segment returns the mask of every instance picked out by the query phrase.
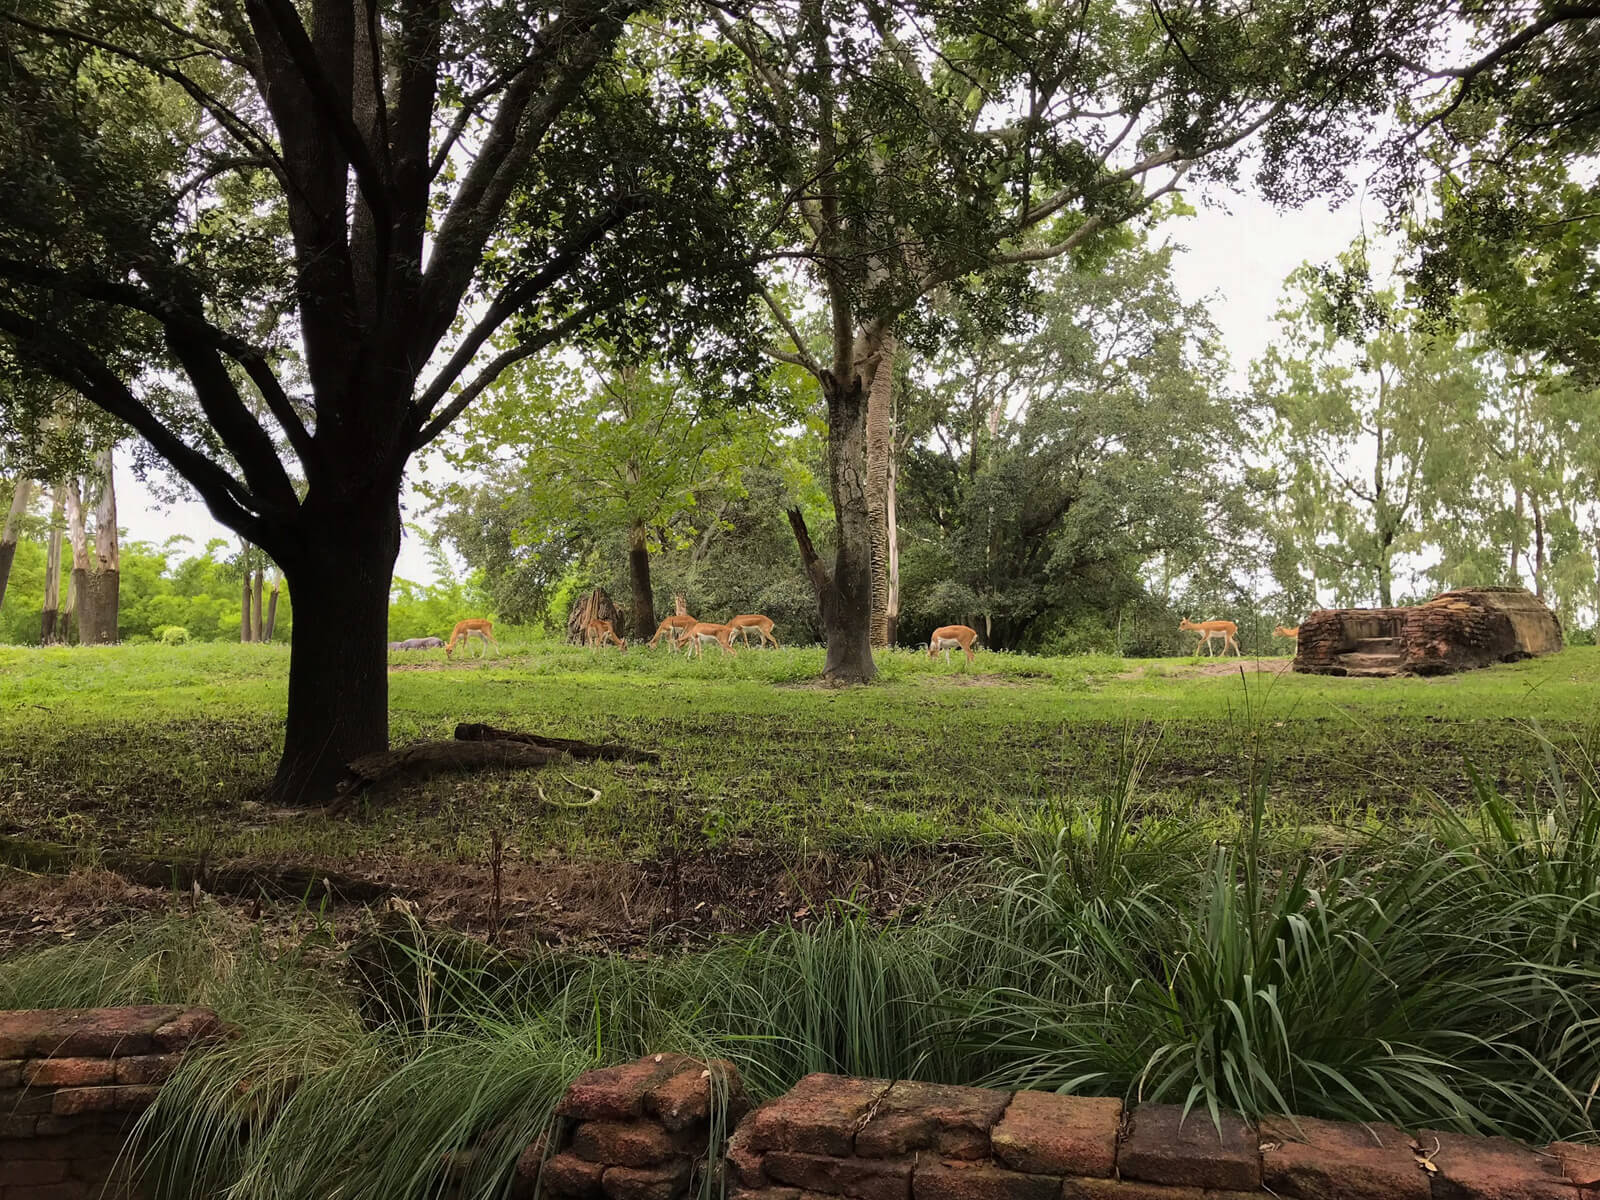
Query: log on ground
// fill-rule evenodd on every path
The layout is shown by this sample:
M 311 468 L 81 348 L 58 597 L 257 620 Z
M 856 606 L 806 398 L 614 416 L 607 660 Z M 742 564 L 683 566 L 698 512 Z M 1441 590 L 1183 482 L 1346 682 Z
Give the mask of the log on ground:
M 567 754 L 576 759 L 594 759 L 633 762 L 659 763 L 660 754 L 616 743 L 592 743 L 580 740 L 554 737 L 501 729 L 481 723 L 459 723 L 455 731 L 455 739 L 465 742 L 507 742 L 526 745 Z

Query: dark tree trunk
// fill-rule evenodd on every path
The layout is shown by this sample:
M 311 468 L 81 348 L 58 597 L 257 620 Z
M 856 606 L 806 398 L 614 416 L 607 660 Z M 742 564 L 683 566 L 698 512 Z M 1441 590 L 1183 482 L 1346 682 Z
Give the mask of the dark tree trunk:
M 830 485 L 837 523 L 837 547 L 830 583 L 834 603 L 825 606 L 824 626 L 827 648 L 824 678 L 843 683 L 868 682 L 877 675 L 870 642 L 872 616 L 872 541 L 866 489 L 866 396 L 859 374 L 844 382 L 829 374 L 823 384 L 828 406 L 828 439 Z
M 6 589 L 14 559 L 19 531 L 18 524 L 25 514 L 31 497 L 32 480 L 20 477 L 15 483 L 12 501 L 0 538 L 0 606 L 3 606 Z
M 653 605 L 653 596 L 646 528 L 640 521 L 630 529 L 629 546 L 629 561 L 634 637 L 646 641 L 654 635 L 657 625 Z
M 1545 596 L 1545 538 L 1542 506 L 1536 496 L 1531 503 L 1534 522 L 1535 552 L 1534 557 L 1534 572 L 1535 594 L 1541 601 Z
M 259 564 L 255 570 L 252 612 L 252 640 L 256 642 L 263 642 L 263 612 L 264 570 Z
M 276 611 L 278 603 L 280 586 L 276 573 L 268 598 L 263 633 L 263 640 L 270 643 L 273 637 L 275 626 Z
M 0 542 L 0 606 L 3 606 L 4 598 L 16 550 L 16 540 L 6 542 Z
M 285 804 L 315 805 L 329 802 L 350 761 L 388 750 L 386 637 L 389 592 L 400 541 L 400 519 L 396 494 L 384 500 L 341 506 L 337 516 L 322 517 L 308 511 L 299 550 L 278 558 L 295 601 L 283 756 L 272 786 L 272 799 Z
M 251 576 L 247 567 L 242 581 L 241 601 L 241 643 L 249 643 L 252 639 L 251 602 Z

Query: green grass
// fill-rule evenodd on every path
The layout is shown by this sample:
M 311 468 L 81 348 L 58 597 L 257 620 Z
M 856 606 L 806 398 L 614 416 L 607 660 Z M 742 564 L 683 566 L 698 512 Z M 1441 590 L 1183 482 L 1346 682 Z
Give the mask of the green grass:
M 902 651 L 880 656 L 881 683 L 841 692 L 814 687 L 821 650 L 789 649 L 689 662 L 661 651 L 595 652 L 510 637 L 504 655 L 449 670 L 396 670 L 391 676 L 392 740 L 447 736 L 458 720 L 477 720 L 566 736 L 614 738 L 662 751 L 660 767 L 581 763 L 564 772 L 574 784 L 600 788 L 602 801 L 582 811 L 541 803 L 535 788 L 566 795 L 570 785 L 547 773 L 433 780 L 356 819 L 282 818 L 252 805 L 277 754 L 288 658 L 284 648 L 227 644 L 0 651 L 0 832 L 83 846 L 238 857 L 481 859 L 491 831 L 501 831 L 519 852 L 637 858 L 733 846 L 886 854 L 960 839 L 1063 798 L 1094 799 L 1107 786 L 1125 727 L 1146 724 L 1162 732 L 1143 774 L 1144 806 L 1156 813 L 1235 808 L 1242 744 L 1263 730 L 1277 755 L 1269 810 L 1286 818 L 1353 824 L 1413 812 L 1424 793 L 1470 800 L 1469 762 L 1512 789 L 1538 770 L 1534 723 L 1558 739 L 1580 736 L 1590 725 L 1600 652 L 1592 648 L 1442 679 L 1356 680 L 1294 676 L 1197 675 L 1202 660 L 1044 659 L 982 652 L 974 670 Z M 395 665 L 438 664 L 442 654 L 393 654 Z

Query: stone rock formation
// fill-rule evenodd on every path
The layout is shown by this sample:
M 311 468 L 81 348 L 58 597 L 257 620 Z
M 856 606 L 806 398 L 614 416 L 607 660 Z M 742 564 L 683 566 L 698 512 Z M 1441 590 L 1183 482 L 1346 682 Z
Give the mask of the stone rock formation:
M 1443 593 L 1421 605 L 1390 608 L 1318 610 L 1301 621 L 1293 669 L 1297 672 L 1345 676 L 1439 675 L 1556 652 L 1563 646 L 1560 624 L 1549 608 L 1525 588 L 1494 587 L 1461 589 Z

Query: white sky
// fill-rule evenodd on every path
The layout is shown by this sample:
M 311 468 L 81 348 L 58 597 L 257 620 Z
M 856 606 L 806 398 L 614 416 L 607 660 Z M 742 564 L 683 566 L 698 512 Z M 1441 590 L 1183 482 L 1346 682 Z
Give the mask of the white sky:
M 1234 383 L 1242 385 L 1247 364 L 1264 351 L 1272 336 L 1273 317 L 1284 278 L 1303 261 L 1329 261 L 1364 232 L 1374 233 L 1380 216 L 1376 202 L 1362 203 L 1360 196 L 1335 209 L 1317 200 L 1298 210 L 1280 212 L 1250 195 L 1215 196 L 1211 205 L 1201 196 L 1190 196 L 1200 211 L 1193 217 L 1170 222 L 1157 232 L 1184 247 L 1175 258 L 1175 278 L 1187 300 L 1210 298 L 1212 318 L 1221 331 L 1231 359 Z M 118 493 L 119 519 L 128 539 L 158 544 L 177 533 L 193 538 L 197 549 L 212 537 L 234 538 L 196 500 L 168 506 L 158 503 L 124 465 L 119 464 Z M 396 568 L 396 575 L 422 583 L 434 577 L 419 539 L 406 530 Z M 420 515 L 420 503 L 408 496 L 406 520 Z

